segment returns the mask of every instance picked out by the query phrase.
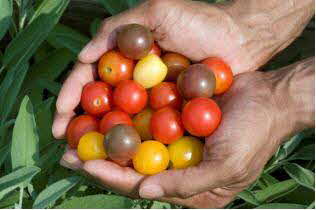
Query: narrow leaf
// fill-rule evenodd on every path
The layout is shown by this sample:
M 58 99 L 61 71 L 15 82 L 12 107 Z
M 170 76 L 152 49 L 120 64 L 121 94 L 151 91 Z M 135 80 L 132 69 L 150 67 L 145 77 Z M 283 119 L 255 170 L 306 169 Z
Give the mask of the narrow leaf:
M 298 165 L 299 164 L 290 163 L 284 166 L 285 171 L 289 174 L 289 176 L 299 183 L 301 185 L 314 190 L 315 182 L 315 174 L 311 171 Z
M 241 192 L 236 196 L 247 202 L 251 204 L 256 206 L 260 204 L 259 203 L 254 194 L 249 190 L 245 190 Z
M 34 202 L 33 207 L 35 209 L 40 209 L 45 208 L 52 204 L 58 199 L 65 193 L 77 184 L 81 179 L 81 177 L 75 176 L 71 177 L 69 177 L 61 180 L 51 185 L 41 192 L 38 196 Z
M 111 15 L 115 15 L 129 8 L 128 7 L 126 0 L 98 0 L 98 1 Z
M 9 148 L 10 145 L 7 145 L 3 146 L 0 150 L 0 168 L 1 166 L 8 156 L 10 150 L 10 146 Z
M 11 20 L 10 21 L 12 14 L 13 8 L 12 4 L 12 0 L 1 0 L 0 3 L 0 40 L 2 39 L 9 27 Z
M 97 18 L 95 19 L 94 19 L 90 26 L 90 33 L 93 38 L 97 33 L 101 25 L 102 21 L 101 19 Z
M 36 81 L 38 85 L 38 87 L 45 89 L 46 89 L 50 92 L 56 96 L 58 96 L 59 92 L 61 88 L 61 84 L 57 82 L 52 81 L 47 79 L 41 78 L 40 78 Z
M 285 203 L 270 203 L 268 204 L 264 204 L 257 207 L 255 208 L 258 209 L 303 209 L 307 207 L 304 205 L 299 204 Z
M 315 209 L 315 201 L 311 203 L 307 208 L 308 209 Z
M 288 158 L 288 161 L 295 160 L 315 160 L 315 146 L 314 144 L 310 144 L 310 145 L 305 146 L 301 148 L 298 152 L 294 153 L 293 155 Z

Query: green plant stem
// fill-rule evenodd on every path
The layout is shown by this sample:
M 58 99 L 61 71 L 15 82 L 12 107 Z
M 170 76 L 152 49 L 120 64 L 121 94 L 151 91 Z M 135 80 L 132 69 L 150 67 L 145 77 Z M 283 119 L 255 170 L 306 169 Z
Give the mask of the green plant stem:
M 19 208 L 22 209 L 23 201 L 23 196 L 24 190 L 23 183 L 20 187 L 20 191 L 19 204 Z

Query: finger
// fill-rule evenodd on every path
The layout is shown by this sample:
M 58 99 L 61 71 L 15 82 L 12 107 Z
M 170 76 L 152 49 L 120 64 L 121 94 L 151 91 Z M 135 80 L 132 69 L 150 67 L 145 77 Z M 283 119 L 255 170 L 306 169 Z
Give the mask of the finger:
M 64 166 L 65 167 L 73 170 L 77 170 L 82 169 L 83 165 L 83 163 L 79 158 L 76 150 L 70 149 L 67 148 L 65 153 L 60 161 L 60 165 Z
M 106 19 L 103 23 L 95 37 L 88 43 L 80 53 L 78 57 L 79 60 L 84 63 L 91 63 L 95 62 L 106 52 L 111 49 L 115 47 L 116 43 L 116 35 L 119 27 L 126 24 L 135 23 L 146 25 L 145 19 L 144 15 L 146 10 L 146 5 L 142 3 L 139 7 L 128 10 L 120 14 Z
M 135 197 L 138 197 L 138 188 L 140 183 L 144 177 L 144 176 L 138 173 L 131 168 L 127 167 L 122 167 L 112 162 L 104 160 L 92 160 L 84 163 L 83 170 L 93 177 L 97 179 L 102 182 L 102 184 L 122 194 Z
M 52 132 L 55 138 L 58 139 L 64 138 L 68 124 L 71 119 L 75 115 L 74 110 L 79 104 L 80 102 L 82 90 L 85 84 L 92 81 L 96 78 L 96 69 L 94 65 L 90 64 L 84 64 L 79 62 L 75 65 L 74 69 L 67 79 L 63 85 L 58 97 L 56 104 L 56 111 L 54 120 L 52 128 Z

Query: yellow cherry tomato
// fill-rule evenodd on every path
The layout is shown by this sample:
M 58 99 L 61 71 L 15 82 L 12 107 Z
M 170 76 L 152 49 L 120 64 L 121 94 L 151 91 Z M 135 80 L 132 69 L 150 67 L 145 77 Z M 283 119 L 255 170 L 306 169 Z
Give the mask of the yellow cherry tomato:
M 103 142 L 104 141 L 104 137 L 105 136 L 100 133 L 96 132 L 88 132 L 80 138 L 80 139 L 77 152 L 79 157 L 82 161 L 94 160 L 99 159 L 106 159 L 107 157 Z
M 171 163 L 171 167 L 177 169 L 181 169 L 196 165 L 202 160 L 203 154 L 203 145 L 197 138 L 193 137 L 185 136 L 187 137 L 183 137 L 172 143 L 168 146 L 168 149 Z
M 153 113 L 152 109 L 148 108 L 146 108 L 135 116 L 133 119 L 133 124 L 135 128 L 141 137 L 142 140 L 150 140 L 153 138 L 151 133 L 150 128 L 151 117 Z
M 140 60 L 136 65 L 133 75 L 133 79 L 147 89 L 152 87 L 158 84 L 164 80 L 166 76 L 168 71 L 167 67 L 163 62 L 160 57 L 154 54 L 149 54 Z
M 157 141 L 151 140 L 150 141 L 146 141 L 142 143 L 139 147 L 137 152 L 133 159 L 133 164 L 136 171 L 142 174 L 149 175 L 157 174 L 157 173 L 161 172 L 167 168 L 169 163 L 169 155 L 168 150 L 165 145 Z

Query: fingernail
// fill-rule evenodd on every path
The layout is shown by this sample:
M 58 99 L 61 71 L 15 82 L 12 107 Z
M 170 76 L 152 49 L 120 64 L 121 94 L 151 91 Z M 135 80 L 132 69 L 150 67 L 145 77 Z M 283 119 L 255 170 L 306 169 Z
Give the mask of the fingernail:
M 61 160 L 60 161 L 60 165 L 64 166 L 65 167 L 73 170 L 77 170 L 81 168 L 82 168 L 82 164 L 80 160 L 73 154 L 71 153 L 73 152 L 69 152 L 65 154 L 64 154 Z
M 162 188 L 160 186 L 156 185 L 149 185 L 142 187 L 139 192 L 140 197 L 144 198 L 151 199 L 159 198 L 164 196 L 164 192 Z

